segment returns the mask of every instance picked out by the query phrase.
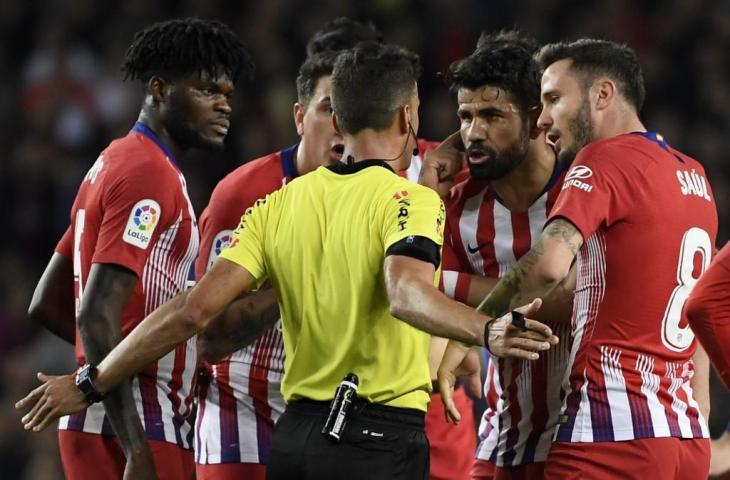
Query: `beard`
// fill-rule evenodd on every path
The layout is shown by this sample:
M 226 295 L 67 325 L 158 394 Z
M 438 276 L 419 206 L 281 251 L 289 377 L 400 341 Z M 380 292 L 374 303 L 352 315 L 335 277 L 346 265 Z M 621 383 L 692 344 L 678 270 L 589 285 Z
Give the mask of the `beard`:
M 574 116 L 568 123 L 567 129 L 570 135 L 573 139 L 573 143 L 566 148 L 560 150 L 558 156 L 558 160 L 565 165 L 569 165 L 574 160 L 578 153 L 583 147 L 592 142 L 595 137 L 594 132 L 594 126 L 590 116 L 590 107 L 587 95 L 586 94 L 579 109 Z
M 490 158 L 486 162 L 478 164 L 473 164 L 469 161 L 467 162 L 471 177 L 477 180 L 486 180 L 491 181 L 498 180 L 506 176 L 517 168 L 526 156 L 529 145 L 529 135 L 524 127 L 518 138 L 503 151 L 499 152 L 481 142 L 473 143 L 466 149 L 467 153 L 467 160 L 469 152 L 478 152 L 486 155 Z

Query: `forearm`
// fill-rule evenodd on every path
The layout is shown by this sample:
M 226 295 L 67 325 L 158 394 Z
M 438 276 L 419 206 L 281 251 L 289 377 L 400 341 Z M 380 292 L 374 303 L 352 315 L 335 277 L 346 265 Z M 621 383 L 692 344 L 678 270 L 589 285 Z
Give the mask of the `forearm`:
M 276 294 L 273 288 L 265 287 L 256 292 L 248 294 L 230 304 L 223 313 L 211 321 L 209 326 L 198 335 L 198 353 L 201 360 L 209 362 L 215 362 L 228 355 L 252 343 L 277 321 L 280 316 Z
M 140 420 L 132 392 L 131 381 L 125 380 L 116 388 L 108 392 L 103 403 L 109 421 L 127 456 L 143 449 L 147 448 L 145 433 Z M 92 317 L 83 312 L 79 317 L 79 329 L 86 356 L 87 362 L 93 365 L 98 365 L 103 359 L 122 339 L 121 329 L 118 321 L 114 318 L 99 316 Z
M 705 420 L 709 420 L 710 408 L 711 408 L 710 399 L 710 362 L 707 354 L 702 346 L 698 345 L 697 349 L 693 357 L 694 369 L 694 374 L 691 381 L 691 385 L 694 397 L 698 403 Z
M 73 315 L 64 315 L 61 310 L 54 310 L 53 312 L 49 311 L 36 311 L 30 316 L 33 320 L 40 324 L 54 335 L 72 345 L 75 345 L 76 339 L 75 319 Z M 69 311 L 73 313 L 73 308 Z
M 473 309 L 450 299 L 432 285 L 420 280 L 414 280 L 406 282 L 402 282 L 392 296 L 391 303 L 394 316 L 411 325 L 432 335 L 456 340 L 467 344 L 484 346 L 483 339 L 485 324 L 490 318 L 478 313 Z
M 95 381 L 96 388 L 102 393 L 110 391 L 124 380 L 138 372 L 147 365 L 157 360 L 194 335 L 204 327 L 203 323 L 196 320 L 184 308 L 189 290 L 172 299 L 160 307 L 147 317 L 108 354 L 98 366 L 98 375 Z

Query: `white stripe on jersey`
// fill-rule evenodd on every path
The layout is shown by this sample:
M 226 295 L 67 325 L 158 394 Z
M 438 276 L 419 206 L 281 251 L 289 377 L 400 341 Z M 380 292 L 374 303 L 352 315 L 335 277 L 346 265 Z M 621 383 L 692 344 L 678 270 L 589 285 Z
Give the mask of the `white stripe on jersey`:
M 678 397 L 677 394 L 678 390 L 682 387 L 684 380 L 681 376 L 677 376 L 678 365 L 675 363 L 667 363 L 667 369 L 666 376 L 671 378 L 671 383 L 669 387 L 669 393 L 672 398 L 671 408 L 677 415 L 677 420 L 681 433 L 684 438 L 692 438 L 693 436 L 690 422 L 687 414 L 687 404 Z
M 510 271 L 516 262 L 513 249 L 514 234 L 512 226 L 511 216 L 511 212 L 498 201 L 493 201 L 494 229 L 494 248 L 496 260 L 499 266 L 499 276 L 500 278 Z
M 455 292 L 457 284 L 458 277 L 459 272 L 453 271 L 444 270 L 442 273 L 442 281 L 443 285 L 444 293 L 451 298 L 455 298 Z
M 459 229 L 464 251 L 467 255 L 473 271 L 483 275 L 485 274 L 484 267 L 484 262 L 480 250 L 472 254 L 469 250 L 469 245 L 477 246 L 478 242 L 476 234 L 479 216 L 479 212 L 481 208 L 483 199 L 487 191 L 486 187 L 484 190 L 466 200 L 464 209 L 459 220 Z
M 631 418 L 631 411 L 624 377 L 620 361 L 621 351 L 604 346 L 601 346 L 601 367 L 604 378 L 611 415 L 612 421 L 614 440 L 618 441 L 631 439 L 634 435 L 633 425 L 630 423 L 627 425 L 616 420 L 623 418 Z
M 636 370 L 640 373 L 642 380 L 641 391 L 646 398 L 654 433 L 658 437 L 670 436 L 670 430 L 665 410 L 658 398 L 658 394 L 660 387 L 660 377 L 654 373 L 654 358 L 643 354 L 639 354 L 636 363 Z

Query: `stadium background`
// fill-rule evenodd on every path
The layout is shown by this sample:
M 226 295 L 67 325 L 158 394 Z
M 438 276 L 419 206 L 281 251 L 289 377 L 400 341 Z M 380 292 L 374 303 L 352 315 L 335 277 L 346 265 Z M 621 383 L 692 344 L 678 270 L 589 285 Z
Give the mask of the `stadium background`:
M 451 61 L 471 52 L 480 31 L 516 27 L 544 42 L 590 35 L 627 42 L 637 50 L 644 69 L 648 93 L 643 115 L 647 127 L 664 134 L 672 145 L 699 159 L 708 171 L 720 209 L 721 229 L 718 246 L 727 242 L 730 180 L 727 146 L 730 116 L 730 3 L 723 0 L 661 1 L 598 0 L 593 2 L 536 0 L 489 1 L 483 0 L 373 0 L 360 2 L 271 0 L 242 2 L 219 0 L 97 2 L 93 0 L 27 2 L 22 0 L 3 0 L 0 4 L 0 214 L 4 225 L 0 243 L 0 478 L 61 479 L 54 430 L 39 434 L 24 433 L 11 404 L 35 384 L 34 371 L 67 372 L 73 367 L 71 350 L 28 321 L 25 314 L 32 292 L 56 242 L 68 223 L 68 213 L 80 180 L 110 138 L 126 134 L 139 109 L 140 87 L 121 81 L 119 65 L 134 32 L 159 19 L 192 15 L 223 20 L 233 27 L 251 47 L 257 67 L 254 84 L 238 86 L 234 118 L 226 152 L 214 155 L 190 155 L 183 165 L 198 214 L 202 209 L 213 186 L 225 173 L 241 163 L 294 143 L 297 139 L 291 116 L 296 70 L 303 59 L 306 39 L 329 19 L 343 15 L 375 21 L 388 40 L 420 53 L 425 68 L 421 86 L 421 137 L 439 140 L 457 128 L 455 107 L 439 75 Z M 716 383 L 712 425 L 715 432 L 727 422 L 729 397 Z

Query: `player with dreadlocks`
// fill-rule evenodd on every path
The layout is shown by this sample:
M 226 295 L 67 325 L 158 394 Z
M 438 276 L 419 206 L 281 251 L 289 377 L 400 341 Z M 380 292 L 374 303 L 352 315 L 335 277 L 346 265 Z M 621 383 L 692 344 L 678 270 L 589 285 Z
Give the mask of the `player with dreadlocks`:
M 101 154 L 83 179 L 71 211 L 70 226 L 59 243 L 34 293 L 29 315 L 60 337 L 75 345 L 79 371 L 76 381 L 91 403 L 94 399 L 95 365 L 151 311 L 184 289 L 199 246 L 197 224 L 178 162 L 190 148 L 222 149 L 231 114 L 230 97 L 239 78 L 252 76 L 254 66 L 244 45 L 225 24 L 191 18 L 157 23 L 136 34 L 126 53 L 122 68 L 127 78 L 144 84 L 144 101 L 137 121 L 125 137 L 114 140 Z M 140 372 L 83 413 L 64 417 L 59 421 L 59 443 L 65 475 L 67 479 L 142 478 L 180 479 L 192 478 L 194 470 L 190 428 L 186 420 L 190 410 L 197 358 L 193 339 Z

